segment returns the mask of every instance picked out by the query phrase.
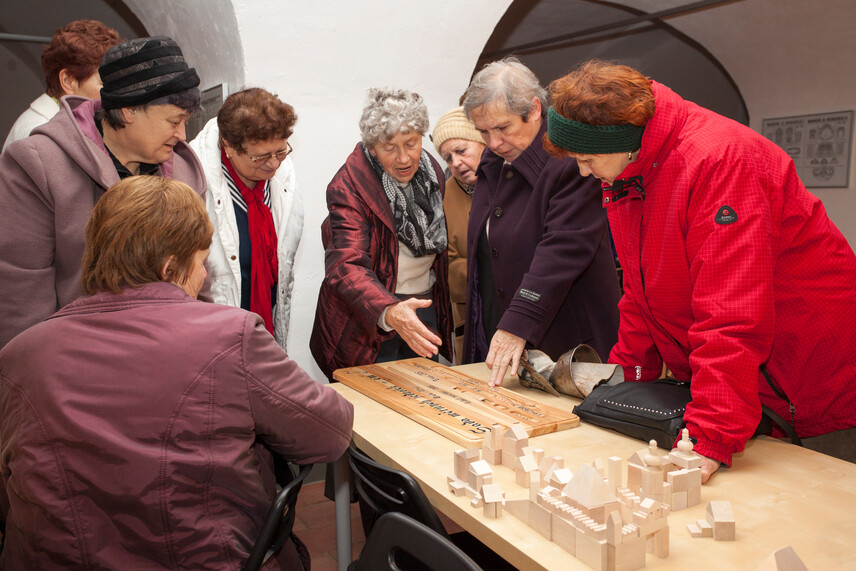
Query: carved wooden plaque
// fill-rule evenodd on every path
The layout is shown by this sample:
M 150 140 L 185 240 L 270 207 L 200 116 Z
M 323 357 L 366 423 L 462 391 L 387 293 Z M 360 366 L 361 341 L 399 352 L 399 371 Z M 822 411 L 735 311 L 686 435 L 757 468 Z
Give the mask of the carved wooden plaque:
M 474 378 L 428 359 L 414 358 L 405 360 L 341 369 L 334 372 L 334 379 L 354 389 L 446 437 L 466 447 L 479 446 L 484 436 L 490 432 L 493 423 L 508 427 L 519 421 L 531 437 L 578 426 L 579 418 L 570 411 L 544 405 L 501 387 L 490 387 L 486 381 Z

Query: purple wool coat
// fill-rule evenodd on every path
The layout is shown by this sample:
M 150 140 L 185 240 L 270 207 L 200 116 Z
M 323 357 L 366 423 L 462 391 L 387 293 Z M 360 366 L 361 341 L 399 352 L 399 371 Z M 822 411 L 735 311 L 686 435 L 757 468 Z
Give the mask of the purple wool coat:
M 328 216 L 322 225 L 322 239 L 325 249 L 325 277 L 320 289 L 310 346 L 313 357 L 330 380 L 335 369 L 373 363 L 376 359 L 381 342 L 394 336 L 394 332 L 383 332 L 376 324 L 385 307 L 401 301 L 394 296 L 398 263 L 398 243 L 392 212 L 380 181 L 364 153 L 360 142 L 327 187 Z M 448 256 L 446 251 L 437 256 L 432 267 L 436 280 L 432 292 L 438 319 L 439 335 L 443 342 L 439 352 L 451 362 L 451 338 L 452 324 L 448 280 Z M 441 167 L 431 158 L 439 183 L 440 193 L 444 188 L 445 178 Z
M 81 295 L 80 276 L 82 256 L 85 247 L 84 230 L 93 206 L 106 190 L 120 179 L 96 126 L 94 116 L 101 103 L 80 97 L 69 96 L 62 99 L 60 110 L 52 120 L 34 130 L 31 135 L 10 145 L 0 157 L 0 317 L 0 347 L 26 328 L 45 319 Z M 206 187 L 205 177 L 199 160 L 187 144 L 179 140 L 170 159 L 160 165 L 160 175 L 186 183 L 204 198 Z M 201 297 L 206 298 L 210 284 L 207 279 Z
M 0 518 L 6 522 L 6 544 L 0 560 L 0 569 L 239 569 L 244 564 L 275 493 L 271 451 L 301 464 L 332 462 L 339 457 L 350 444 L 353 406 L 327 386 L 317 383 L 288 358 L 255 314 L 236 308 L 198 301 L 173 284 L 158 282 L 117 294 L 106 292 L 81 298 L 14 338 L 0 353 Z M 293 569 L 281 558 L 264 569 Z
M 617 340 L 619 285 L 609 238 L 606 215 L 602 206 L 600 183 L 593 177 L 582 177 L 574 159 L 555 160 L 543 149 L 542 140 L 547 127 L 544 120 L 541 130 L 527 149 L 510 164 L 487 148 L 482 155 L 469 220 L 467 245 L 468 253 L 467 317 L 464 344 L 464 362 L 479 362 L 486 358 L 490 342 L 483 333 L 477 259 L 478 241 L 489 219 L 489 245 L 496 297 L 502 316 L 497 327 L 527 340 L 527 347 L 544 351 L 554 360 L 580 343 L 592 345 L 604 361 Z

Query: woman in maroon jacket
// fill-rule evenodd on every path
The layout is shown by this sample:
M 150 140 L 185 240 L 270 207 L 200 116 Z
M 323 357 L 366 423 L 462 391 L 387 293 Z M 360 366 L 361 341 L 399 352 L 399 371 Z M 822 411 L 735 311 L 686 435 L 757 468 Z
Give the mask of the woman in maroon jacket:
M 403 90 L 371 89 L 360 123 L 362 139 L 326 189 L 329 215 L 322 225 L 326 272 L 320 291 L 310 346 L 314 358 L 328 378 L 339 368 L 418 356 L 433 357 L 439 352 L 451 361 L 451 326 L 448 282 L 447 233 L 442 201 L 445 178 L 439 164 L 422 149 L 422 138 L 428 127 L 427 110 L 420 95 Z
M 87 294 L 16 337 L 0 353 L 0 515 L 6 534 L 0 569 L 239 569 L 244 564 L 275 493 L 272 452 L 302 464 L 331 462 L 340 456 L 349 444 L 354 408 L 330 388 L 311 380 L 278 346 L 258 315 L 233 307 L 201 302 L 196 299 L 206 274 L 204 264 L 213 230 L 203 202 L 187 184 L 143 175 L 119 182 L 98 199 L 87 227 L 82 279 Z M 294 544 L 289 541 L 266 569 L 301 569 Z

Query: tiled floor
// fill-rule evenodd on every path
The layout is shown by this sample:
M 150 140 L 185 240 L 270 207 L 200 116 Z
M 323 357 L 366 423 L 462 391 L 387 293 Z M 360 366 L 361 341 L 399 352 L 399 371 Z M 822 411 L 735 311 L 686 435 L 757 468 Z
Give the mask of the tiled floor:
M 315 482 L 304 484 L 299 494 L 295 519 L 294 532 L 310 551 L 312 571 L 337 571 L 337 558 L 334 502 L 324 497 L 324 480 Z M 357 503 L 351 505 L 352 550 L 350 562 L 357 558 L 365 542 Z M 462 529 L 442 515 L 438 513 L 448 532 L 453 533 Z
M 337 557 L 334 502 L 324 497 L 324 481 L 304 484 L 299 494 L 294 528 L 294 532 L 310 551 L 312 571 L 337 571 Z M 359 554 L 365 542 L 360 519 L 358 504 L 351 504 L 352 551 L 349 561 L 354 560 Z

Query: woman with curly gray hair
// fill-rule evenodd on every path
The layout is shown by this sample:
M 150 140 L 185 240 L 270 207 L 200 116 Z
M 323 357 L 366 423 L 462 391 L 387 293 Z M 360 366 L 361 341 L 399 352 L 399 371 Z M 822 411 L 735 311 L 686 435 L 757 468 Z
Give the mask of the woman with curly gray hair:
M 422 139 L 429 126 L 426 106 L 418 94 L 400 89 L 371 89 L 359 123 L 362 139 L 326 189 L 329 215 L 322 225 L 326 272 L 320 291 L 310 346 L 312 354 L 328 378 L 339 368 L 419 356 L 436 359 L 439 352 L 451 361 L 451 326 L 448 282 L 447 233 L 442 201 L 445 179 L 441 166 L 422 149 Z

